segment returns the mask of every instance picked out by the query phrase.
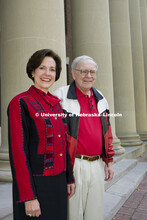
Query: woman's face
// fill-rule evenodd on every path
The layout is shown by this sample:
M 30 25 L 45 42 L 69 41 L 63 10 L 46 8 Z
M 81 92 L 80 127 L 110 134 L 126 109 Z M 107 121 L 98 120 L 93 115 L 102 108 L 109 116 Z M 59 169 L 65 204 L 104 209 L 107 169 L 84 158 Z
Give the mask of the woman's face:
M 47 93 L 49 88 L 50 88 L 55 81 L 56 75 L 56 65 L 55 60 L 51 57 L 46 56 L 43 60 L 39 67 L 36 68 L 35 71 L 32 72 L 32 75 L 34 79 L 34 86 L 39 89 L 46 93 Z

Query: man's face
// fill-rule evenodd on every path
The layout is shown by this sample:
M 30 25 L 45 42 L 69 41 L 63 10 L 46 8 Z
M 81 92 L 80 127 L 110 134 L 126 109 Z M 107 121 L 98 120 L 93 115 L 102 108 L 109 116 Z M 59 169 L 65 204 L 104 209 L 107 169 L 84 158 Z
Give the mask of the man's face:
M 82 61 L 77 64 L 76 69 L 72 69 L 72 74 L 73 78 L 75 81 L 77 87 L 85 94 L 89 94 L 89 91 L 94 84 L 96 80 L 96 68 L 95 63 L 91 60 L 87 59 Z M 91 70 L 91 74 L 90 72 Z

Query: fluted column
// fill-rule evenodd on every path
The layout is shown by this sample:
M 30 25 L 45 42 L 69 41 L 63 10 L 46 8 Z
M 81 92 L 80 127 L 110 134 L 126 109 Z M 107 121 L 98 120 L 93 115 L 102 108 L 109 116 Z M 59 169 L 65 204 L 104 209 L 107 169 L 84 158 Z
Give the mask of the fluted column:
M 95 86 L 98 89 L 102 92 L 109 102 L 111 113 L 115 113 L 114 106 L 113 84 L 112 71 L 111 47 L 110 33 L 109 10 L 109 0 L 90 0 L 92 1 L 86 0 L 72 0 L 72 12 L 73 18 L 72 22 L 73 40 L 73 57 L 81 55 L 87 55 L 93 57 L 96 61 L 99 67 L 97 75 L 97 80 Z M 113 144 L 114 142 L 114 148 L 117 154 L 124 153 L 125 149 L 120 146 L 120 140 L 116 137 L 115 130 L 115 118 L 111 117 L 111 121 L 114 139 Z
M 145 83 L 144 64 L 143 57 L 142 36 L 141 24 L 140 7 L 140 1 L 138 0 L 129 0 L 130 22 L 131 35 L 132 55 L 133 70 L 134 80 L 134 85 L 135 103 L 136 123 L 137 131 L 140 136 L 142 140 L 147 140 L 147 119 L 146 98 Z
M 0 160 L 8 160 L 8 152 L 7 129 L 7 113 L 6 113 L 8 104 L 12 97 L 21 92 L 27 90 L 32 83 L 30 79 L 27 77 L 26 70 L 26 64 L 30 56 L 37 50 L 45 48 L 49 48 L 54 50 L 60 55 L 62 59 L 63 71 L 61 75 L 61 79 L 52 87 L 55 88 L 65 84 L 66 80 L 66 73 L 65 69 L 66 65 L 65 44 L 65 37 L 64 14 L 64 0 L 30 0 L 21 1 L 19 0 L 15 0 L 11 1 L 7 0 L 1 0 L 1 44 L 2 48 L 1 55 L 1 68 L 2 96 L 1 104 L 2 108 L 2 145 L 0 149 Z
M 134 94 L 134 89 L 133 72 L 132 65 L 131 42 L 130 32 L 129 9 L 129 5 L 128 0 L 110 0 L 110 18 L 112 50 L 113 75 L 114 83 L 114 91 L 115 107 L 115 111 L 122 113 L 122 118 L 116 118 L 116 132 L 121 141 L 122 145 L 126 146 L 137 145 L 141 145 L 142 143 L 139 136 L 136 131 L 135 105 Z
M 145 79 L 146 95 L 146 105 L 147 103 L 147 0 L 140 0 L 140 4 L 141 18 L 142 35 L 143 46 L 143 50 L 144 64 Z

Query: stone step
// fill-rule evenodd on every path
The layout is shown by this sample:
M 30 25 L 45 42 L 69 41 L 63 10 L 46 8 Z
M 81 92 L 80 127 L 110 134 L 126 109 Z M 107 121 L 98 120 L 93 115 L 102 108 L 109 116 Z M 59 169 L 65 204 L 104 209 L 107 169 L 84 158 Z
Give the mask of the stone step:
M 12 184 L 10 183 L 0 183 L 0 220 L 2 220 L 6 218 L 6 220 L 8 216 L 12 214 L 13 211 L 12 206 Z M 13 220 L 12 216 L 10 219 L 11 220 Z
M 2 161 L 6 160 L 4 161 L 9 161 L 9 155 L 7 151 L 7 153 L 5 152 L 0 152 L 0 162 L 2 159 Z
M 3 182 L 12 182 L 11 168 L 10 167 L 9 157 L 8 153 L 2 152 L 0 154 L 0 181 Z
M 0 163 L 0 181 L 3 182 L 12 182 L 12 177 L 10 165 L 9 161 L 1 158 Z
M 6 216 L 3 218 L 0 219 L 2 220 L 13 220 L 13 214 L 9 214 L 11 215 Z
M 105 195 L 104 215 L 104 220 L 112 220 L 112 219 L 120 208 L 121 208 L 124 203 L 129 197 L 135 189 L 140 183 L 147 174 L 147 162 L 138 162 L 137 165 L 126 174 L 122 177 L 109 188 L 106 190 Z
M 10 171 L 11 167 L 10 169 L 10 165 L 9 161 L 4 161 L 0 160 L 0 171 L 3 170 L 9 170 Z
M 119 161 L 113 165 L 114 172 L 114 176 L 112 180 L 112 181 L 105 182 L 105 190 L 106 190 L 110 187 L 116 182 L 124 175 L 130 170 L 137 165 L 138 161 L 135 159 L 121 159 L 123 160 Z
M 1 170 L 0 168 L 0 182 L 12 182 L 12 175 L 10 170 Z
M 143 154 L 143 153 L 147 151 L 147 141 L 144 141 L 142 145 L 141 146 L 125 147 L 125 153 L 123 154 L 114 156 L 114 163 L 116 163 L 123 159 L 134 159 L 138 157 Z

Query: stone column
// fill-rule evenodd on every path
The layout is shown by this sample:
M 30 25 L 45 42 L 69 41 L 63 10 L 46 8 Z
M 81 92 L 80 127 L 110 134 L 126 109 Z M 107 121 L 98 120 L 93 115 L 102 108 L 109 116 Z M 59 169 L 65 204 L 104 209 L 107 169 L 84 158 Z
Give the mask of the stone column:
M 65 43 L 65 35 L 64 12 L 64 0 L 30 0 L 21 1 L 19 0 L 15 0 L 11 1 L 7 0 L 1 0 L 1 45 L 2 49 L 1 54 L 1 76 L 2 86 L 2 98 L 1 102 L 2 110 L 2 144 L 0 150 L 0 160 L 4 160 L 8 161 L 8 152 L 7 129 L 7 107 L 10 100 L 17 94 L 23 91 L 27 90 L 32 83 L 30 79 L 28 78 L 25 70 L 28 59 L 35 51 L 40 49 L 47 48 L 53 49 L 55 51 L 61 56 L 63 69 L 60 80 L 55 84 L 52 89 L 54 89 L 62 85 L 65 85 L 66 79 L 66 66 Z M 9 180 L 3 175 L 1 175 L 2 172 L 0 170 L 0 176 L 1 180 Z
M 147 0 L 140 0 L 140 4 L 141 20 L 142 33 L 143 49 L 144 65 L 145 79 L 146 95 L 146 105 L 147 103 Z
M 117 134 L 120 139 L 123 146 L 137 145 L 141 145 L 142 143 L 139 136 L 136 131 L 135 105 L 134 94 L 134 89 L 133 72 L 132 65 L 131 42 L 130 32 L 129 9 L 129 5 L 128 0 L 110 0 L 110 18 L 112 50 L 113 77 L 114 81 L 114 88 L 115 110 L 117 112 L 122 113 L 122 118 L 116 118 L 116 128 Z
M 73 57 L 83 55 L 87 55 L 93 57 L 99 66 L 97 75 L 97 79 L 95 87 L 101 91 L 107 99 L 110 106 L 110 110 L 112 114 L 115 113 L 114 106 L 113 84 L 112 71 L 111 48 L 110 32 L 109 11 L 109 0 L 90 0 L 92 1 L 86 0 L 72 0 L 72 14 L 74 19 L 72 20 L 73 42 Z M 113 143 L 116 154 L 124 153 L 125 149 L 120 146 L 120 140 L 116 137 L 115 130 L 115 118 L 111 117 L 111 121 L 114 140 Z
M 129 0 L 130 23 L 131 36 L 132 54 L 133 71 L 134 79 L 134 85 L 135 103 L 136 123 L 137 131 L 140 136 L 142 140 L 147 140 L 147 119 L 146 98 L 145 83 L 144 64 L 143 57 L 142 36 L 141 24 L 140 9 L 140 5 L 139 0 Z

